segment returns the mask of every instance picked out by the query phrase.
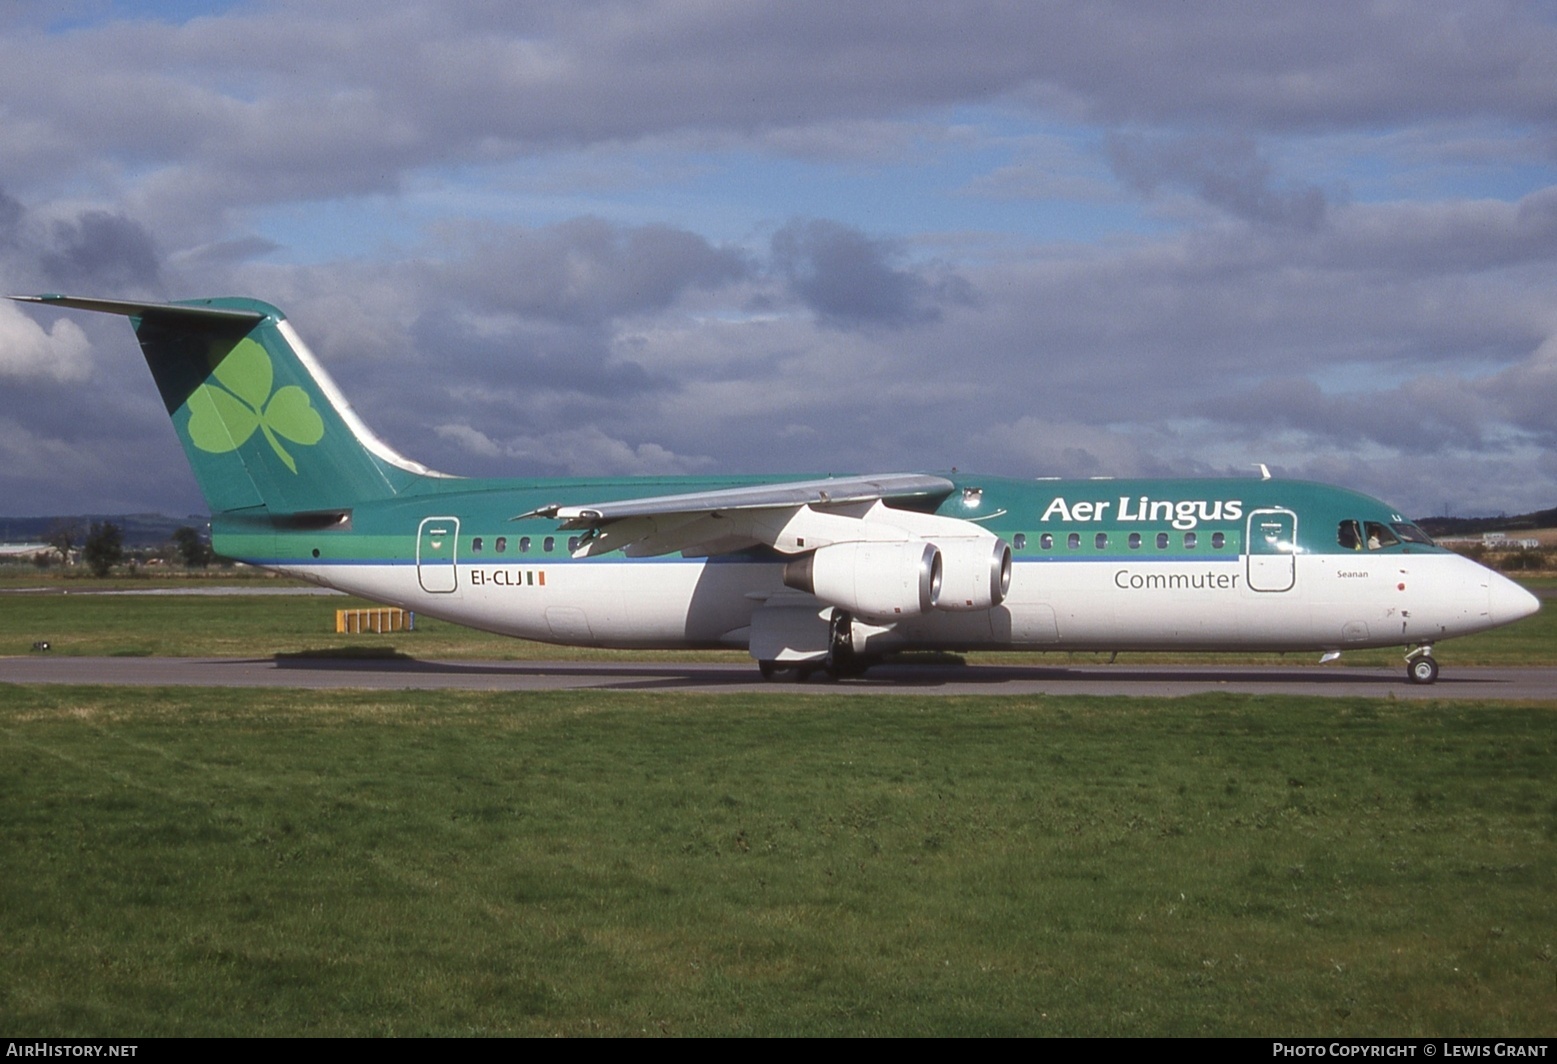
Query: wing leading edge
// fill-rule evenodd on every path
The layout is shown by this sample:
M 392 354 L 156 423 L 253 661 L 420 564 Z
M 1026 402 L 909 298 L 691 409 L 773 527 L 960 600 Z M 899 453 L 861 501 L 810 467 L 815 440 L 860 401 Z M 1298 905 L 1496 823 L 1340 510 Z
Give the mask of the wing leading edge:
M 889 501 L 939 500 L 956 489 L 949 479 L 931 475 L 906 473 L 820 479 L 565 506 L 556 503 L 514 517 L 556 519 L 564 530 L 588 529 L 574 553 L 581 558 L 620 549 L 629 556 L 652 556 L 678 551 L 689 556 L 708 556 L 765 544 L 788 554 L 809 549 L 804 531 L 834 513 L 857 521 L 864 511 Z

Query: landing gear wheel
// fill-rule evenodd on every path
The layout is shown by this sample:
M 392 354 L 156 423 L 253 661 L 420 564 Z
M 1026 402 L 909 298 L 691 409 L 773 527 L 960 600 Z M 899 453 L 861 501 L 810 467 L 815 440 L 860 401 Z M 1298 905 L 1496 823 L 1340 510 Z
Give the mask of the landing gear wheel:
M 1409 681 L 1414 684 L 1425 685 L 1433 684 L 1438 679 L 1439 667 L 1435 659 L 1427 654 L 1422 654 L 1408 660 L 1407 673 Z
M 830 622 L 829 652 L 825 668 L 827 675 L 834 680 L 854 678 L 863 674 L 869 663 L 856 653 L 853 646 L 852 629 L 852 617 L 847 611 L 835 610 Z
M 759 660 L 758 664 L 760 675 L 764 681 L 771 681 L 779 670 L 776 662 L 768 660 Z

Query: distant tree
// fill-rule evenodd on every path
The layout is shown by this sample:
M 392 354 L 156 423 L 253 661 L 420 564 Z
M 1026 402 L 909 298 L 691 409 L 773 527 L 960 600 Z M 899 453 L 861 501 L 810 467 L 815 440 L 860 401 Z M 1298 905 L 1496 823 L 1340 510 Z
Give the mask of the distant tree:
M 213 557 L 213 552 L 196 529 L 187 526 L 176 529 L 172 539 L 186 567 L 204 569 L 208 567 Z
M 79 527 L 71 522 L 56 522 L 47 533 L 45 540 L 59 555 L 61 564 L 69 564 L 71 553 L 79 536 Z
M 95 576 L 104 577 L 124 558 L 121 528 L 111 522 L 93 522 L 83 544 L 82 552 L 83 558 Z

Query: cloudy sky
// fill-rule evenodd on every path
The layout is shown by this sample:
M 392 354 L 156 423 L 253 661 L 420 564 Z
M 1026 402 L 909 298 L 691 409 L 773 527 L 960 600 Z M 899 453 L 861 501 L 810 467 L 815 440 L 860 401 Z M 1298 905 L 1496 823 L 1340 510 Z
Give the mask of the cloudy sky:
M 369 423 L 401 451 L 450 473 L 520 476 L 949 469 L 1016 475 L 1244 475 L 1257 464 L 1382 495 L 1416 516 L 1557 506 L 1557 4 L 1484 0 L 901 2 L 689 0 L 529 3 L 506 0 L 0 3 L 0 290 L 157 299 L 245 293 L 282 306 Z M 204 509 L 124 320 L 0 306 L 0 514 Z

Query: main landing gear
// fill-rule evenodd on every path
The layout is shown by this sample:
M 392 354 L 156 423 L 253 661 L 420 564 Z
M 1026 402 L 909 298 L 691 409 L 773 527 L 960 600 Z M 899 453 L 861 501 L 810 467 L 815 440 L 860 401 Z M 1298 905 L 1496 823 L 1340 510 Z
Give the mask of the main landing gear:
M 1423 645 L 1412 650 L 1407 657 L 1407 678 L 1412 684 L 1429 685 L 1435 683 L 1439 673 L 1439 667 L 1432 655 L 1432 645 Z
M 825 659 L 791 663 L 760 659 L 757 666 L 764 681 L 771 681 L 781 673 L 789 673 L 794 682 L 805 682 L 819 670 L 834 680 L 857 678 L 863 676 L 867 669 L 878 662 L 878 658 L 860 654 L 854 650 L 851 615 L 845 610 L 834 610 L 829 627 L 829 649 Z

